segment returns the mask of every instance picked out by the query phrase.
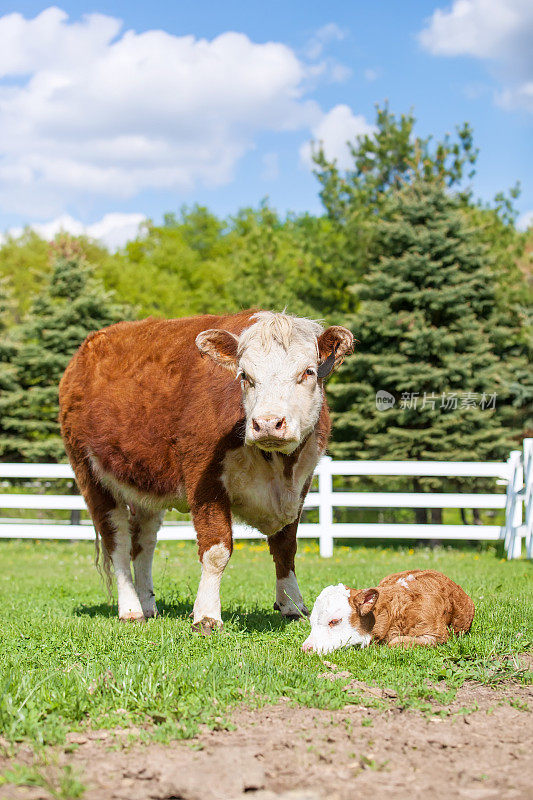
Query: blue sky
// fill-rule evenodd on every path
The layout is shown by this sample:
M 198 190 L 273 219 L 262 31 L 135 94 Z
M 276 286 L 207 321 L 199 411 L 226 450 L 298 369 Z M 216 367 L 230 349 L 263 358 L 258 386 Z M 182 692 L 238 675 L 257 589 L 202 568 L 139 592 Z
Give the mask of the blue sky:
M 0 3 L 0 232 L 29 224 L 45 223 L 42 232 L 52 232 L 61 224 L 118 243 L 129 235 L 143 215 L 159 220 L 164 212 L 198 201 L 224 216 L 246 205 L 256 206 L 266 195 L 279 211 L 320 211 L 316 182 L 310 171 L 305 144 L 312 138 L 322 138 L 328 153 L 346 164 L 345 140 L 371 128 L 375 105 L 387 99 L 394 112 L 415 112 L 418 133 L 440 135 L 466 120 L 472 124 L 480 156 L 473 190 L 485 201 L 520 180 L 523 188 L 517 207 L 525 220 L 532 211 L 533 5 L 529 0 L 463 0 L 447 3 L 382 1 L 378 2 L 234 2 L 94 2 L 64 2 L 55 7 L 36 2 Z

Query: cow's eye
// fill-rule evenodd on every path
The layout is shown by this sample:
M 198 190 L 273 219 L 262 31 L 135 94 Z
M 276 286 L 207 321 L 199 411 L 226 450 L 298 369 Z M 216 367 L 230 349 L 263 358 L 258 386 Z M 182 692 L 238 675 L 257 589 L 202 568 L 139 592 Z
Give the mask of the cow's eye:
M 308 367 L 303 374 L 302 379 L 316 375 L 316 370 L 312 367 Z
M 254 386 L 253 382 L 249 376 L 242 369 L 239 374 L 239 377 L 241 381 L 249 385 L 250 386 Z
M 333 619 L 328 622 L 329 627 L 333 627 L 337 625 L 341 622 L 341 619 Z

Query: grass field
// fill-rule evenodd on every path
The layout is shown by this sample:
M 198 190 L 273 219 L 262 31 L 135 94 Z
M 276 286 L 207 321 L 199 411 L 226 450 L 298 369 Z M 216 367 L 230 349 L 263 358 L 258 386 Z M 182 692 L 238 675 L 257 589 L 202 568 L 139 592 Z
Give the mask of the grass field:
M 321 679 L 325 668 L 319 655 L 304 655 L 299 648 L 307 633 L 306 623 L 286 623 L 273 608 L 274 569 L 265 543 L 238 543 L 222 583 L 224 630 L 207 640 L 190 634 L 190 614 L 200 572 L 194 544 L 181 542 L 161 543 L 156 551 L 155 586 L 160 617 L 143 626 L 119 624 L 115 607 L 107 604 L 101 581 L 93 566 L 93 548 L 90 543 L 0 542 L 1 637 L 0 652 L 0 735 L 11 742 L 26 740 L 35 746 L 63 742 L 67 731 L 91 727 L 140 726 L 144 737 L 161 741 L 194 735 L 200 723 L 216 726 L 226 725 L 231 708 L 241 703 L 253 706 L 273 702 L 283 696 L 296 703 L 323 708 L 340 708 L 350 701 L 340 682 Z M 494 549 L 339 547 L 331 560 L 319 559 L 316 546 L 301 542 L 296 567 L 303 593 L 310 606 L 323 586 L 341 581 L 361 588 L 374 585 L 386 574 L 408 568 L 435 568 L 448 574 L 472 596 L 477 610 L 471 634 L 440 647 L 407 651 L 376 646 L 339 651 L 327 657 L 360 681 L 394 689 L 401 703 L 427 708 L 437 700 L 446 703 L 467 678 L 492 683 L 511 676 L 524 681 L 528 676 L 518 672 L 512 654 L 529 650 L 533 644 L 532 564 L 524 561 L 505 562 Z

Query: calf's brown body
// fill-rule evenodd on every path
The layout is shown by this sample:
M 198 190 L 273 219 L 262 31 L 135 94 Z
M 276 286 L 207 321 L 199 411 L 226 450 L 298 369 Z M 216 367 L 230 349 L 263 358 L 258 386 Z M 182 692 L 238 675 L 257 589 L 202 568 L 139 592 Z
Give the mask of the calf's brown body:
M 458 634 L 469 632 L 475 612 L 474 603 L 464 590 L 445 575 L 433 570 L 411 570 L 390 575 L 384 578 L 375 589 L 359 590 L 351 589 L 349 601 L 353 609 L 351 623 L 355 628 L 370 635 L 372 640 L 392 645 L 426 644 L 431 645 L 447 642 L 450 630 Z

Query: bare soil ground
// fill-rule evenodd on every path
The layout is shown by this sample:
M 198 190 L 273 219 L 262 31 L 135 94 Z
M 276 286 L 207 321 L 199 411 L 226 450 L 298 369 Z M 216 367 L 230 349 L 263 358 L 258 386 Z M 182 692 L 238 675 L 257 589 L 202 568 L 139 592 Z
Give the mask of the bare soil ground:
M 471 684 L 460 689 L 447 717 L 401 709 L 391 696 L 384 695 L 389 707 L 371 708 L 351 704 L 336 712 L 290 706 L 288 702 L 256 711 L 242 710 L 232 716 L 236 730 L 206 731 L 192 741 L 163 745 L 125 745 L 124 736 L 105 731 L 69 735 L 70 742 L 78 745 L 74 752 L 58 751 L 58 766 L 69 764 L 77 770 L 86 788 L 84 800 L 232 800 L 251 798 L 258 800 L 349 800 L 360 797 L 401 799 L 431 796 L 431 800 L 502 798 L 510 800 L 530 800 L 533 796 L 533 688 L 510 683 L 493 688 Z M 0 787 L 1 800 L 49 800 L 53 795 L 42 789 L 5 784 Z M 30 762 L 31 755 L 21 747 L 16 759 L 19 763 Z M 6 758 L 0 755 L 0 775 L 9 766 Z

